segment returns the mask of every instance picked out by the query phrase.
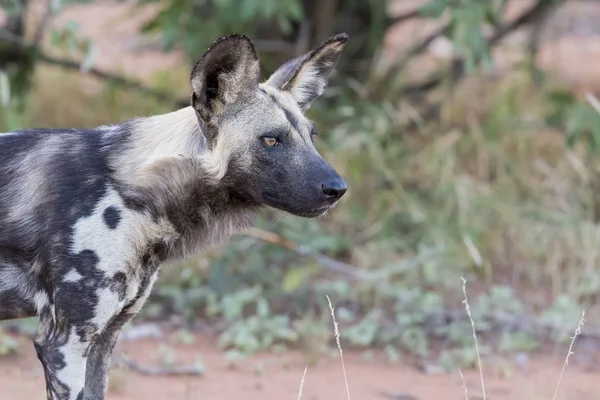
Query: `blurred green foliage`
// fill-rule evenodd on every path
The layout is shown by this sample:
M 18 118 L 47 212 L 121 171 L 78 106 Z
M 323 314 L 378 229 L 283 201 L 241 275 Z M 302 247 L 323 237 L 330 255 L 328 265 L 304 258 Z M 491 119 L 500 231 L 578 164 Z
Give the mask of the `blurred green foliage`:
M 153 33 L 157 32 L 161 35 L 164 49 L 168 51 L 173 49 L 177 46 L 183 48 L 189 55 L 198 56 L 218 37 L 233 32 L 247 32 L 256 33 L 257 28 L 264 24 L 275 20 L 276 26 L 282 33 L 290 33 L 293 23 L 298 23 L 304 15 L 300 0 L 280 0 L 248 1 L 225 0 L 203 1 L 179 0 L 172 0 L 165 2 L 158 0 L 140 0 L 138 4 L 157 3 L 163 3 L 162 10 L 142 27 L 142 33 Z

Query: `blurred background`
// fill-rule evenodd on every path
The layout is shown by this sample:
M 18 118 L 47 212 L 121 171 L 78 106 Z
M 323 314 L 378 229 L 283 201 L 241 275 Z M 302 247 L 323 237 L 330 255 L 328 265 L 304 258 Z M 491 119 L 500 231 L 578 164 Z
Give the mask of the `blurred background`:
M 327 91 L 308 112 L 321 131 L 316 146 L 349 182 L 349 193 L 325 220 L 305 220 L 266 210 L 252 229 L 186 263 L 164 266 L 148 304 L 123 333 L 116 349 L 108 399 L 160 399 L 297 398 L 304 368 L 309 367 L 302 392 L 305 399 L 345 398 L 346 392 L 327 296 L 335 309 L 352 397 L 364 399 L 463 399 L 465 383 L 471 400 L 483 398 L 471 323 L 463 302 L 467 293 L 478 340 L 488 396 L 494 399 L 552 399 L 568 346 L 585 309 L 586 323 L 575 344 L 557 399 L 600 399 L 597 382 L 600 376 L 600 105 L 593 94 L 600 90 L 600 1 L 589 0 L 0 0 L 0 131 L 38 127 L 90 127 L 174 110 L 188 105 L 190 66 L 216 38 L 238 31 L 254 38 L 266 78 L 279 64 L 309 50 L 334 33 L 347 32 L 351 38 Z M 2 322 L 0 326 L 0 399 L 44 399 L 43 375 L 29 340 L 36 320 Z

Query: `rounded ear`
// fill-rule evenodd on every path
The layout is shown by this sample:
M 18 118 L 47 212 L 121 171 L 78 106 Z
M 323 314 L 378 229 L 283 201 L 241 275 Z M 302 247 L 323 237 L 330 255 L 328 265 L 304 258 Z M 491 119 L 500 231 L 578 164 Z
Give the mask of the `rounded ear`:
M 225 106 L 254 91 L 258 87 L 260 76 L 260 64 L 258 56 L 252 41 L 244 35 L 234 34 L 219 39 L 213 43 L 192 69 L 191 77 L 192 97 L 192 105 L 202 120 L 210 124 L 222 113 Z
M 342 33 L 334 36 L 327 40 L 318 47 L 300 57 L 290 60 L 277 69 L 271 76 L 266 83 L 275 87 L 281 90 L 290 92 L 299 105 L 301 109 L 308 109 L 312 101 L 322 94 L 347 42 L 349 38 L 347 34 Z

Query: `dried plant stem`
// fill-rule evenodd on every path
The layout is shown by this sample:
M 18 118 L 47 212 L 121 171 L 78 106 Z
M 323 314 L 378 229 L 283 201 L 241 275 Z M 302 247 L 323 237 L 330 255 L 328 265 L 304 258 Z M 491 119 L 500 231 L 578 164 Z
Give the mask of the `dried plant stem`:
M 571 339 L 572 339 L 570 344 L 568 353 L 565 359 L 557 385 L 553 398 L 553 400 L 556 400 L 558 393 L 559 388 L 565 371 L 568 365 L 570 356 L 574 354 L 572 350 L 573 350 L 574 344 L 577 337 L 581 334 L 582 328 L 584 324 L 585 310 L 583 311 L 574 335 Z
M 589 93 L 587 93 L 586 96 L 586 98 L 588 102 L 596 111 L 600 113 L 600 102 L 593 94 Z
M 466 291 L 466 280 L 463 278 L 461 278 L 463 282 L 463 286 L 462 286 L 464 297 L 463 303 L 465 306 L 466 311 L 472 326 L 472 336 L 473 336 L 477 359 L 479 369 L 480 377 L 482 392 L 482 400 L 486 400 L 486 397 L 484 381 L 483 372 L 480 354 L 477 338 L 474 319 L 473 320 L 470 308 Z
M 307 371 L 307 367 L 306 367 L 303 374 L 300 384 L 300 386 L 298 396 L 298 400 L 300 400 L 302 395 L 305 378 Z
M 468 400 L 469 400 L 468 394 L 468 390 L 464 376 L 460 367 L 458 371 L 461 378 L 462 384 L 462 388 L 464 389 L 465 395 L 465 399 Z
M 335 337 L 336 338 L 336 342 L 340 355 L 345 383 L 347 395 L 347 399 L 350 400 L 350 395 L 348 381 L 346 372 L 345 365 L 343 358 L 343 353 L 339 338 L 340 336 L 337 322 L 335 317 L 334 308 L 328 295 L 326 295 L 333 320 Z
M 203 370 L 193 365 L 188 366 L 174 367 L 156 367 L 142 364 L 127 357 L 123 356 L 115 357 L 114 362 L 118 365 L 123 365 L 126 367 L 143 375 L 154 376 L 203 376 Z
M 320 253 L 311 251 L 273 232 L 268 231 L 253 227 L 244 232 L 247 236 L 284 247 L 293 252 L 301 256 L 305 256 L 313 258 L 319 265 L 328 270 L 344 274 L 358 280 L 368 281 L 370 279 L 368 275 L 358 268 L 349 264 L 330 258 Z

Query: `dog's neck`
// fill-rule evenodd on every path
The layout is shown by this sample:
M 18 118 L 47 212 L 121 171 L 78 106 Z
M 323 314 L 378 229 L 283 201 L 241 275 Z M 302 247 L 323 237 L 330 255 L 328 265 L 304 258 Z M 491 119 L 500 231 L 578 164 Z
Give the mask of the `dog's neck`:
M 117 155 L 111 159 L 111 166 L 124 195 L 134 203 L 151 210 L 152 214 L 166 218 L 182 238 L 180 249 L 174 251 L 178 256 L 188 254 L 203 246 L 223 239 L 246 227 L 261 205 L 245 195 L 239 183 L 231 179 L 232 160 L 222 158 L 214 151 L 209 150 L 194 111 L 190 106 L 171 113 L 126 122 L 128 135 L 124 148 L 115 150 Z
M 116 126 L 110 127 L 109 136 L 113 132 L 118 135 L 123 135 L 123 140 L 116 140 L 120 147 L 115 148 L 110 163 L 119 180 L 134 186 L 147 186 L 151 177 L 149 171 L 157 164 L 169 159 L 196 158 L 208 154 L 208 149 L 193 110 L 190 106 L 170 113 L 135 119 Z

